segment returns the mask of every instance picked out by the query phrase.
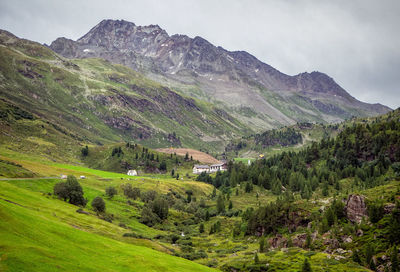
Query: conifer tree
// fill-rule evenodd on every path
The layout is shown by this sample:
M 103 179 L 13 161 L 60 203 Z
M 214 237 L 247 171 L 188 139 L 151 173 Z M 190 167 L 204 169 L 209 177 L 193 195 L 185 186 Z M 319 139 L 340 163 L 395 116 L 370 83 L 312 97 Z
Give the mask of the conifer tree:
M 225 212 L 225 205 L 224 200 L 222 195 L 221 194 L 218 196 L 217 203 L 217 210 L 220 215 L 222 213 Z
M 259 251 L 262 252 L 264 251 L 265 245 L 265 238 L 263 235 L 260 239 L 259 244 Z
M 199 227 L 199 231 L 200 233 L 204 233 L 204 225 L 202 222 Z
M 391 266 L 391 272 L 399 272 L 400 270 L 398 256 L 398 251 L 396 246 L 395 245 L 392 249 L 391 260 L 392 265 Z
M 309 262 L 308 258 L 306 258 L 303 263 L 302 268 L 302 272 L 312 272 L 311 264 Z
M 254 260 L 255 264 L 258 264 L 259 262 L 259 258 L 257 253 L 255 253 Z

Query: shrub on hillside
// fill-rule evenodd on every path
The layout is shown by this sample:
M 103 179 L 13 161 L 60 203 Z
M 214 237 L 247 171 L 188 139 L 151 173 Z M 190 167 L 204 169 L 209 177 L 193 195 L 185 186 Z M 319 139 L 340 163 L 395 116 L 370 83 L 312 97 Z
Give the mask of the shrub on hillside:
M 104 201 L 101 197 L 97 196 L 98 197 L 94 198 L 91 204 L 93 209 L 97 212 L 105 212 L 106 206 Z
M 161 197 L 157 197 L 153 201 L 149 200 L 145 205 L 142 210 L 140 222 L 149 226 L 153 226 L 158 223 L 160 223 L 164 220 L 167 219 L 169 210 L 168 202 L 165 198 Z M 156 193 L 155 191 L 147 191 L 150 192 L 151 197 L 148 194 L 149 199 L 152 198 L 153 196 L 153 192 Z
M 153 226 L 159 222 L 160 220 L 158 216 L 154 213 L 153 212 L 151 208 L 147 206 L 145 206 L 142 210 L 141 215 L 140 222 L 148 226 Z
M 82 188 L 75 176 L 69 176 L 68 175 L 67 180 L 66 182 L 62 182 L 55 184 L 54 189 L 53 187 L 54 194 L 61 198 L 65 201 L 67 201 L 67 199 L 70 204 L 81 206 L 86 206 L 87 201 L 83 196 L 84 193 Z
M 152 206 L 152 211 L 162 220 L 166 219 L 168 216 L 168 203 L 164 198 L 158 197 L 160 198 L 155 199 L 151 206 Z
M 66 183 L 64 182 L 60 182 L 56 184 L 55 183 L 53 190 L 54 194 L 65 201 L 67 201 L 68 197 L 68 193 Z
M 121 186 L 125 196 L 128 198 L 131 198 L 135 200 L 140 196 L 140 189 L 135 187 L 132 187 L 132 185 L 128 183 L 126 183 Z
M 367 209 L 370 220 L 372 223 L 376 223 L 383 218 L 385 212 L 383 203 L 377 202 L 370 202 L 372 203 L 368 203 Z
M 147 203 L 155 200 L 156 196 L 157 196 L 157 192 L 153 190 L 151 190 L 141 193 L 140 197 L 142 201 Z
M 111 198 L 118 193 L 117 192 L 117 191 L 115 187 L 109 186 L 111 187 L 107 187 L 105 193 L 106 191 L 106 195 Z
M 87 155 L 88 157 L 89 151 L 87 144 L 85 147 L 81 149 L 81 152 L 82 156 L 86 157 Z

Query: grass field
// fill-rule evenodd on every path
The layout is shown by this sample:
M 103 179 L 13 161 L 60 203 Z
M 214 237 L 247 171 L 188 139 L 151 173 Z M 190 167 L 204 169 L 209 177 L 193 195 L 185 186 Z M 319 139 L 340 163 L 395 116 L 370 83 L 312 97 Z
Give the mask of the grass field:
M 38 193 L 31 192 L 8 183 L 0 182 L 0 271 L 7 271 L 140 271 L 213 271 L 213 270 L 190 261 L 165 254 L 147 247 L 135 245 L 132 241 L 122 241 L 102 235 L 102 232 L 109 232 L 111 236 L 122 233 L 123 229 L 94 217 L 74 212 L 76 207 L 55 199 L 48 198 Z
M 247 165 L 249 160 L 251 161 L 249 162 L 252 162 L 256 160 L 255 158 L 234 158 L 234 161 L 237 162 L 241 162 Z
M 72 170 L 76 173 L 78 173 L 84 175 L 88 175 L 95 176 L 103 178 L 130 178 L 132 177 L 125 174 L 111 172 L 93 169 L 81 166 L 77 166 L 65 164 L 55 163 L 50 164 L 55 167 L 68 170 Z

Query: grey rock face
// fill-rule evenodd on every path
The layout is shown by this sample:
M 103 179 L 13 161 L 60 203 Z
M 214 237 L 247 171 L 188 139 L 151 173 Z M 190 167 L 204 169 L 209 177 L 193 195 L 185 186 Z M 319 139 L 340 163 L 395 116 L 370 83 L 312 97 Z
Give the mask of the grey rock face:
M 243 106 L 251 107 L 257 112 L 257 116 L 250 120 L 239 113 L 235 116 L 255 127 L 263 127 L 267 124 L 274 126 L 281 124 L 289 124 L 299 121 L 339 121 L 352 116 L 365 116 L 386 113 L 390 108 L 377 104 L 373 105 L 361 102 L 352 97 L 331 78 L 321 72 L 304 73 L 293 76 L 289 76 L 262 62 L 255 57 L 244 51 L 231 52 L 213 45 L 201 37 L 190 38 L 184 35 L 170 35 L 157 25 L 137 26 L 133 23 L 122 20 L 103 20 L 85 35 L 76 41 L 60 37 L 49 46 L 52 50 L 68 58 L 77 58 L 100 57 L 115 63 L 126 65 L 155 79 L 174 87 L 179 87 L 186 95 L 193 95 L 193 86 L 199 89 L 209 100 L 224 104 L 226 109 L 239 108 Z
M 365 201 L 365 197 L 361 195 L 349 195 L 349 196 L 346 202 L 345 209 L 347 217 L 350 221 L 357 223 L 360 223 L 363 217 L 367 217 L 367 209 Z

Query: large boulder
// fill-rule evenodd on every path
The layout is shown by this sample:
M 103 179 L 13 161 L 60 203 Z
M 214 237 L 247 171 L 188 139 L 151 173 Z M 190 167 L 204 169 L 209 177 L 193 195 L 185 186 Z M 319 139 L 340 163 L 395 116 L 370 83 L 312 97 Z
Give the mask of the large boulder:
M 346 215 L 349 220 L 355 223 L 360 223 L 363 217 L 367 217 L 367 209 L 365 201 L 365 197 L 361 195 L 354 195 L 350 194 L 346 202 L 345 209 Z
M 287 239 L 280 234 L 277 234 L 276 236 L 272 238 L 268 241 L 271 248 L 275 249 L 276 248 L 286 248 L 287 246 Z

